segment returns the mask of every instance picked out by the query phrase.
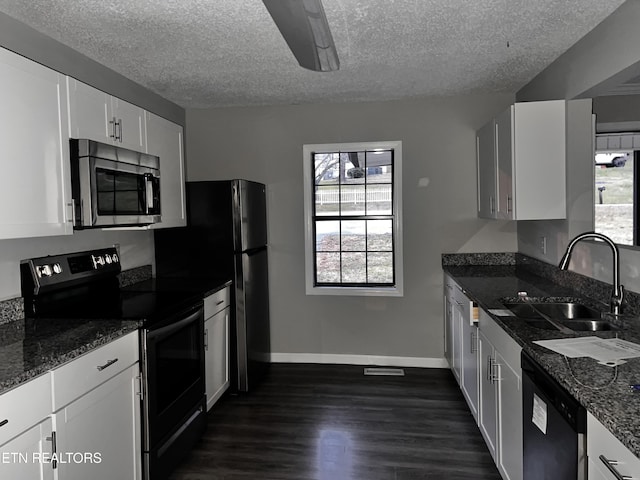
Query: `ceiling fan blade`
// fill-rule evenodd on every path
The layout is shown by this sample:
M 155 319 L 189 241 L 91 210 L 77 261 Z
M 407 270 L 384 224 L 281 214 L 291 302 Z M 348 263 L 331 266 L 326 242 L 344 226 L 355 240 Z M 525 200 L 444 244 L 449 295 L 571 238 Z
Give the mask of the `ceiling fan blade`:
M 292 52 L 301 66 L 314 71 L 334 71 L 339 69 L 340 64 L 335 46 L 324 11 L 321 0 L 262 0 Z

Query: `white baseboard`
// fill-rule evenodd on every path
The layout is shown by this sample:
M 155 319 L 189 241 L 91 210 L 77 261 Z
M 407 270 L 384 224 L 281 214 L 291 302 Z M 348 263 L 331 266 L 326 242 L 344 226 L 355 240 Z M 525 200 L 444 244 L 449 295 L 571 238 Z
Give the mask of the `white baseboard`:
M 275 363 L 301 363 L 334 364 L 367 365 L 382 366 L 405 367 L 434 368 L 449 368 L 448 362 L 443 358 L 402 357 L 390 356 L 355 355 L 337 354 L 292 353 L 270 353 L 270 362 Z

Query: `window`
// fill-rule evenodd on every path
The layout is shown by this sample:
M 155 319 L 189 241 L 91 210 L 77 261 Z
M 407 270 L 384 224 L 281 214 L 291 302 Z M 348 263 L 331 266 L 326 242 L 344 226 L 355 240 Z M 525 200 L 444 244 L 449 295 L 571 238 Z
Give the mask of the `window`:
M 635 187 L 637 176 L 636 172 L 637 158 L 640 151 L 599 151 L 595 156 L 595 204 L 594 231 L 607 235 L 616 243 L 624 245 L 639 245 L 638 231 L 640 224 L 638 217 L 640 210 L 634 207 L 638 193 Z
M 401 162 L 402 158 L 401 141 L 390 142 L 308 145 L 303 146 L 305 205 L 305 225 L 306 289 L 308 294 L 362 295 L 379 295 L 402 296 Z

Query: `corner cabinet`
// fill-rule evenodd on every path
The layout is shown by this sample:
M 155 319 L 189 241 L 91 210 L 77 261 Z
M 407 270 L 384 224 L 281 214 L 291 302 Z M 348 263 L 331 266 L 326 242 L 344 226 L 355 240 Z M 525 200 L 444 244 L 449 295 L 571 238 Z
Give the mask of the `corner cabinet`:
M 0 143 L 2 147 L 2 187 L 0 191 L 0 239 L 63 235 L 73 233 L 69 165 L 68 137 L 65 126 L 67 122 L 67 97 L 65 85 L 66 77 L 54 71 L 0 47 L 0 98 L 2 105 L 0 116 Z
M 69 137 L 74 138 L 84 138 L 115 145 L 145 153 L 147 146 L 144 109 L 138 107 L 81 82 L 71 77 L 67 77 L 67 86 L 69 102 Z
M 479 129 L 476 135 L 476 142 L 478 185 L 478 217 L 485 218 L 511 220 L 541 220 L 566 218 L 566 102 L 562 100 L 516 103 Z
M 160 160 L 160 189 L 161 199 L 160 203 L 162 211 L 161 222 L 152 226 L 152 228 L 164 228 L 186 226 L 185 174 L 183 152 L 183 127 L 147 111 L 145 117 L 147 145 L 148 143 L 147 153 L 159 156 Z
M 206 394 L 207 410 L 210 410 L 217 401 L 228 388 L 230 384 L 229 375 L 229 353 L 230 301 L 231 287 L 226 287 L 204 299 L 205 331 L 205 376 L 206 384 L 205 388 Z

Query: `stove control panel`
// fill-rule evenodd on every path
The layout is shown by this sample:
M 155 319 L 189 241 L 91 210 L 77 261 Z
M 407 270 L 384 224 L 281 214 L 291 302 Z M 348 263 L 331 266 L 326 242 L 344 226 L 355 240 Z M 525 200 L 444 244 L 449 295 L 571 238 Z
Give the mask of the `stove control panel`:
M 59 288 L 68 284 L 75 284 L 90 278 L 115 276 L 121 271 L 120 260 L 116 247 L 111 247 L 96 250 L 29 259 L 21 261 L 21 280 L 23 296 L 31 294 L 36 295 L 43 291 Z

